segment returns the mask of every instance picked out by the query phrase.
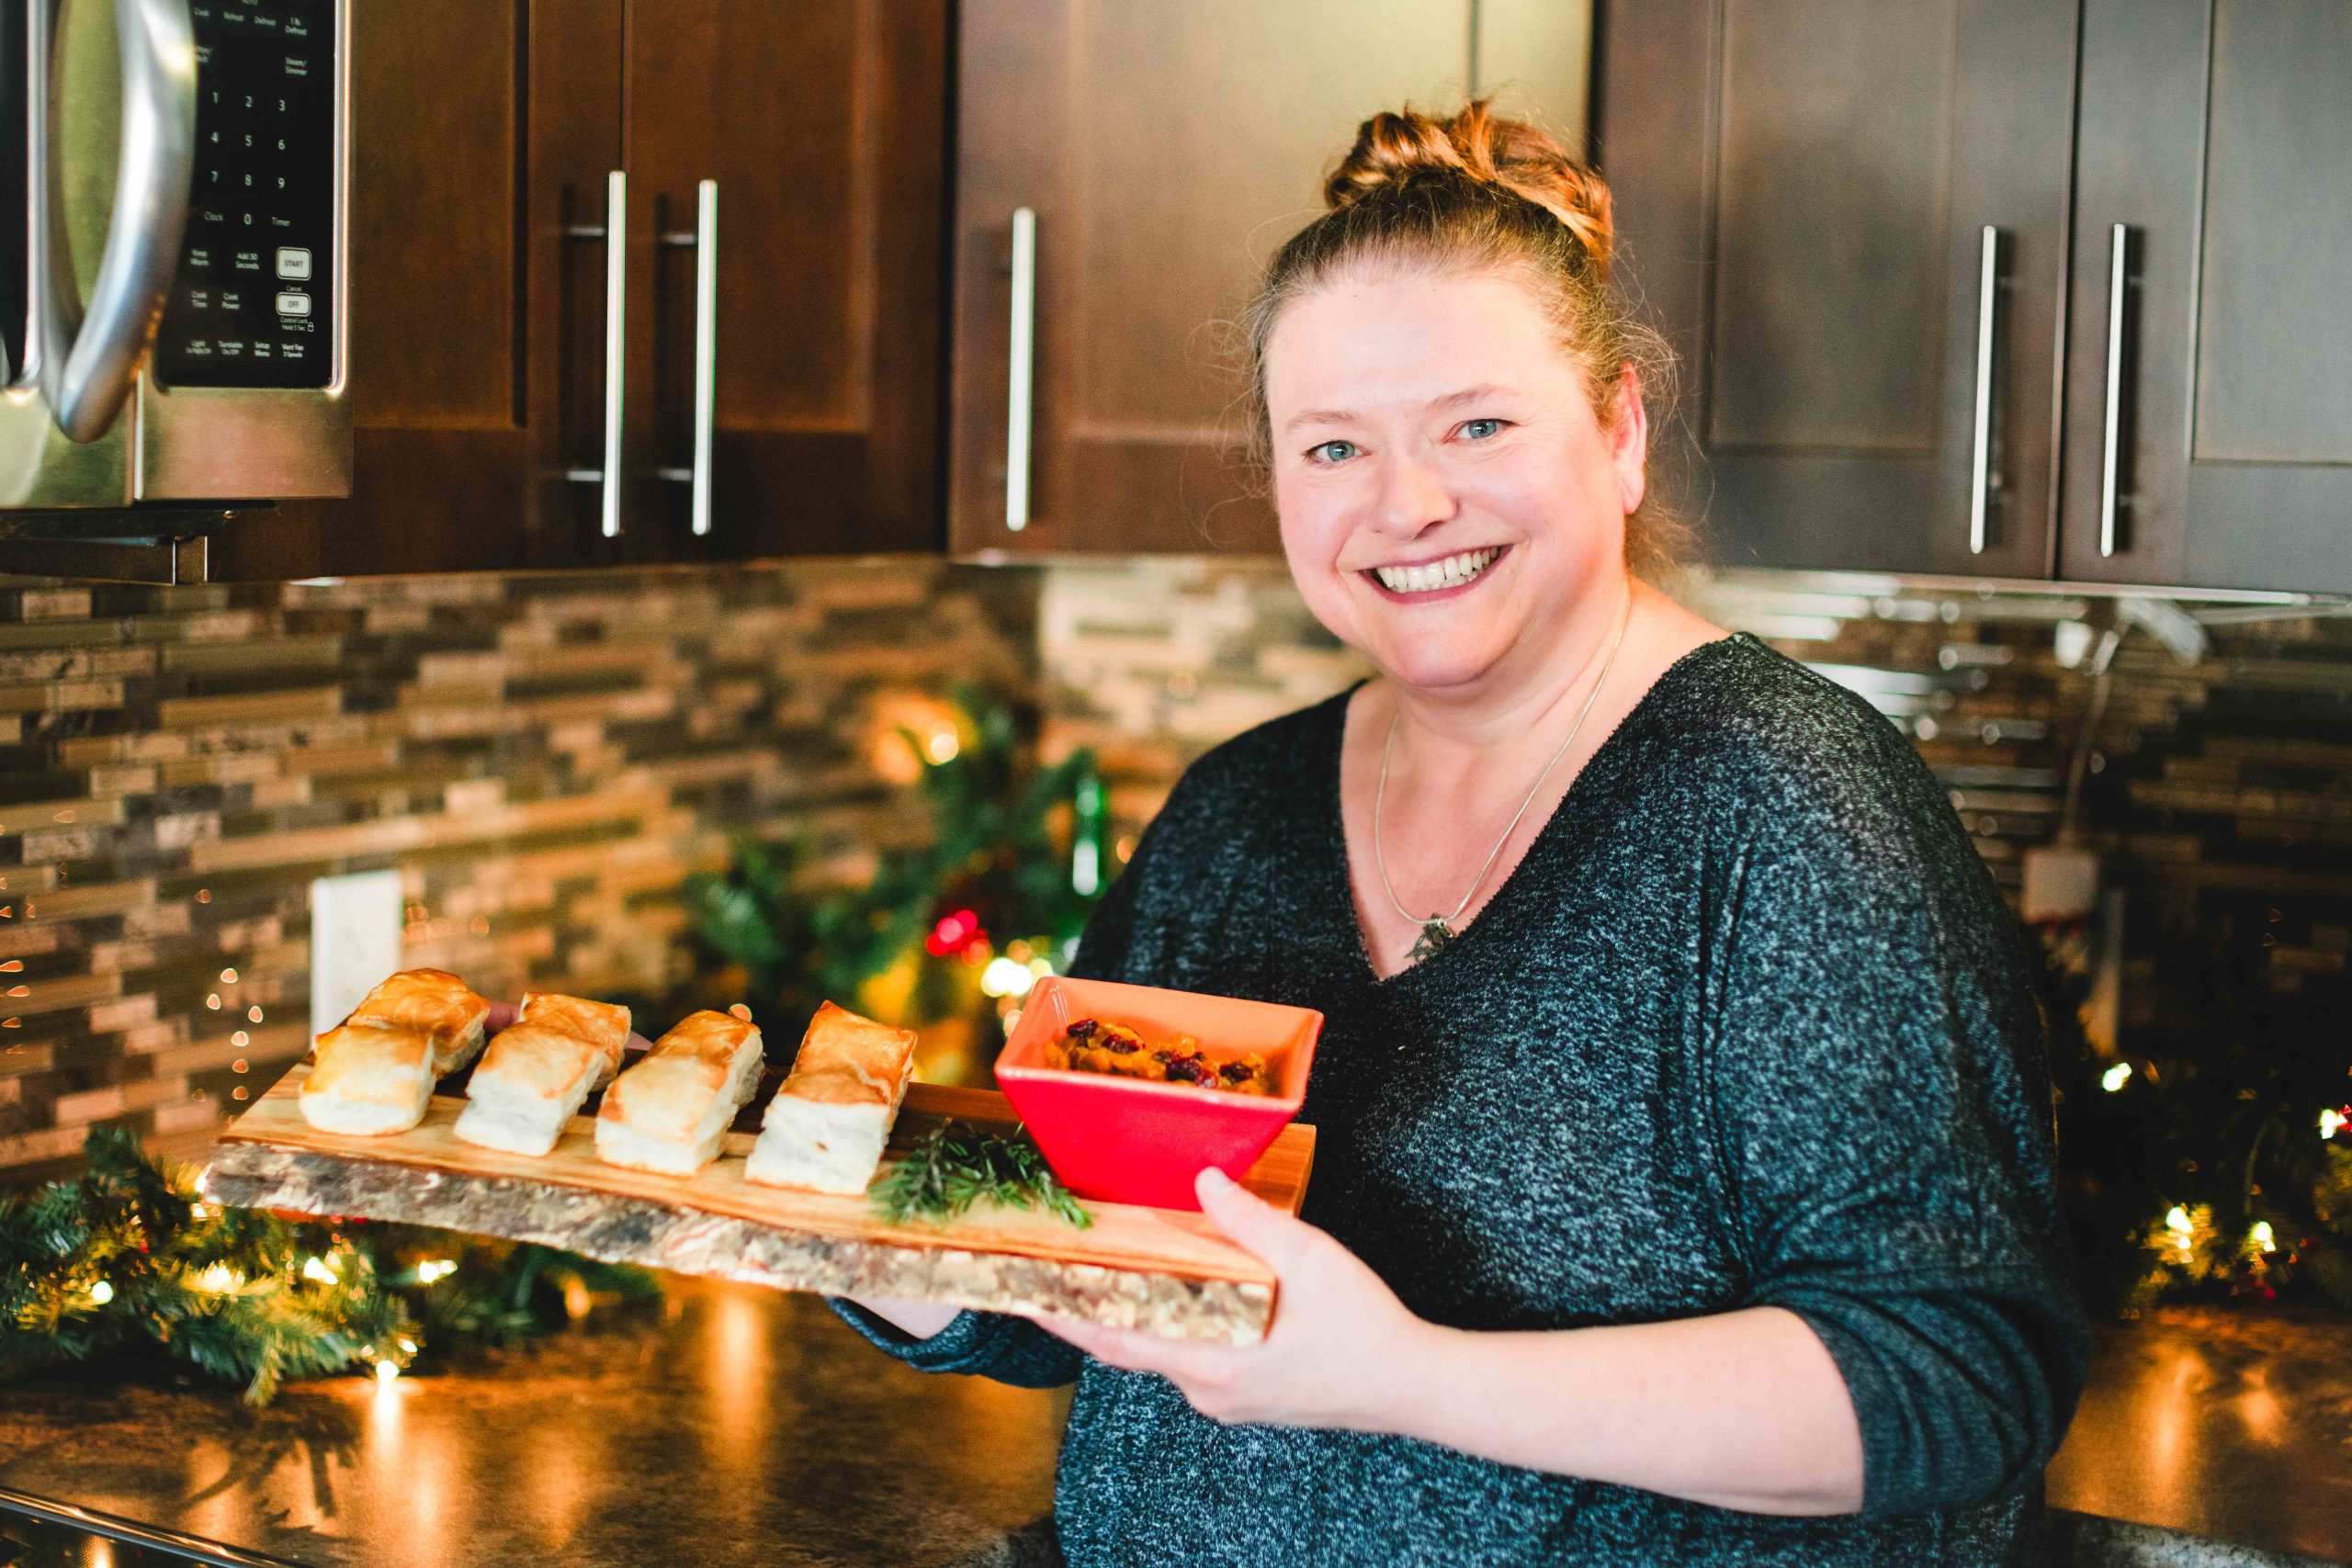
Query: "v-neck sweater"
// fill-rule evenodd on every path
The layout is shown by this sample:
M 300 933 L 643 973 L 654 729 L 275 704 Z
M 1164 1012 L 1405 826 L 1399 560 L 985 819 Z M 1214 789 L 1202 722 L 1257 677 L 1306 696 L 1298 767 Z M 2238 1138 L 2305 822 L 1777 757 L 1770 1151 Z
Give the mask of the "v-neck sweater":
M 1532 1330 L 1660 1321 L 1777 1304 L 1816 1333 L 1844 1376 L 1864 1441 L 1864 1504 L 1858 1515 L 1758 1515 L 1508 1464 L 1397 1435 L 1220 1423 L 1194 1413 L 1169 1381 L 1100 1364 L 1021 1318 L 968 1312 L 921 1342 L 847 1303 L 842 1314 L 871 1340 L 915 1366 L 1040 1387 L 1077 1382 L 1057 1465 L 1056 1529 L 1076 1568 L 1215 1564 L 1989 1565 L 2024 1561 L 2046 1463 L 2079 1395 L 2088 1348 L 2053 1184 L 2045 1044 L 2023 938 L 1933 775 L 1894 726 L 1853 694 L 1743 633 L 1683 655 L 1600 744 L 1500 888 L 1452 943 L 1385 979 L 1372 968 L 1351 891 L 1339 778 L 1348 693 L 1251 729 L 1187 769 L 1083 932 L 1073 974 L 1318 1008 L 1327 1017 L 1302 1115 L 1319 1135 L 1304 1214 L 1369 1264 L 1415 1314 L 1464 1330 Z

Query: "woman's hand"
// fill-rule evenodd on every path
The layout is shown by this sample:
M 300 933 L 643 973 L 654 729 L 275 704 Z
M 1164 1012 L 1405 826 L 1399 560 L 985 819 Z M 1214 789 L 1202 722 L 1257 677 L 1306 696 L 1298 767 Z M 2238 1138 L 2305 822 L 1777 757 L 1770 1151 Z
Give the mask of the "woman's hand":
M 1279 1281 L 1276 1313 L 1269 1335 L 1256 1345 L 1238 1348 L 1210 1346 L 1057 1317 L 1040 1317 L 1039 1325 L 1107 1364 L 1166 1376 L 1199 1413 L 1220 1421 L 1396 1431 L 1416 1375 L 1426 1364 L 1420 1344 L 1437 1331 L 1408 1310 L 1381 1279 L 1330 1235 L 1267 1204 L 1212 1168 L 1199 1176 L 1195 1188 L 1205 1213 L 1223 1232 L 1273 1269 Z

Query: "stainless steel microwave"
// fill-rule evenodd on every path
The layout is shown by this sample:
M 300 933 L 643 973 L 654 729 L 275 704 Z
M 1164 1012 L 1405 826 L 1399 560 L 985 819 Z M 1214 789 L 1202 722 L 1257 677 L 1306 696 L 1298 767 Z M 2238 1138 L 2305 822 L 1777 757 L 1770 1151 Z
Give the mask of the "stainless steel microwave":
M 0 239 L 0 336 L 8 378 L 0 397 L 0 508 L 119 508 L 153 502 L 185 506 L 349 494 L 353 436 L 345 361 L 349 0 L 0 0 L 0 221 L 21 226 Z

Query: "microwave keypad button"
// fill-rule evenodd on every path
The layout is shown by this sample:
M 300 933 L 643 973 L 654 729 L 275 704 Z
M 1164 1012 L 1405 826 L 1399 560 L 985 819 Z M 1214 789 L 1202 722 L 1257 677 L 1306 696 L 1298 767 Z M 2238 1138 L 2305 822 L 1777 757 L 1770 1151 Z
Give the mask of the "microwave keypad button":
M 339 89 L 345 6 L 320 0 L 188 0 L 198 53 L 195 187 L 180 275 L 155 336 L 156 371 L 161 382 L 218 388 L 322 388 L 333 382 L 334 355 L 321 348 L 339 328 L 337 294 L 326 285 L 338 276 L 337 243 Z

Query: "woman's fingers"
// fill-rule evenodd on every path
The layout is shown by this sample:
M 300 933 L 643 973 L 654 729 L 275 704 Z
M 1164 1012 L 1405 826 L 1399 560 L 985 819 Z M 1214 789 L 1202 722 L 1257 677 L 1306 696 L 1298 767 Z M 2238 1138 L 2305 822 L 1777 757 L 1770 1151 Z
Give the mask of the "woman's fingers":
M 1195 1344 L 1134 1330 L 1124 1330 L 1069 1318 L 1043 1315 L 1035 1319 L 1040 1326 L 1101 1361 L 1126 1370 L 1157 1373 L 1187 1387 L 1237 1353 L 1230 1348 Z
M 1196 1193 L 1207 1216 L 1229 1237 L 1281 1273 L 1306 1262 L 1323 1235 L 1320 1231 L 1260 1200 L 1215 1167 L 1204 1168 L 1196 1179 Z

